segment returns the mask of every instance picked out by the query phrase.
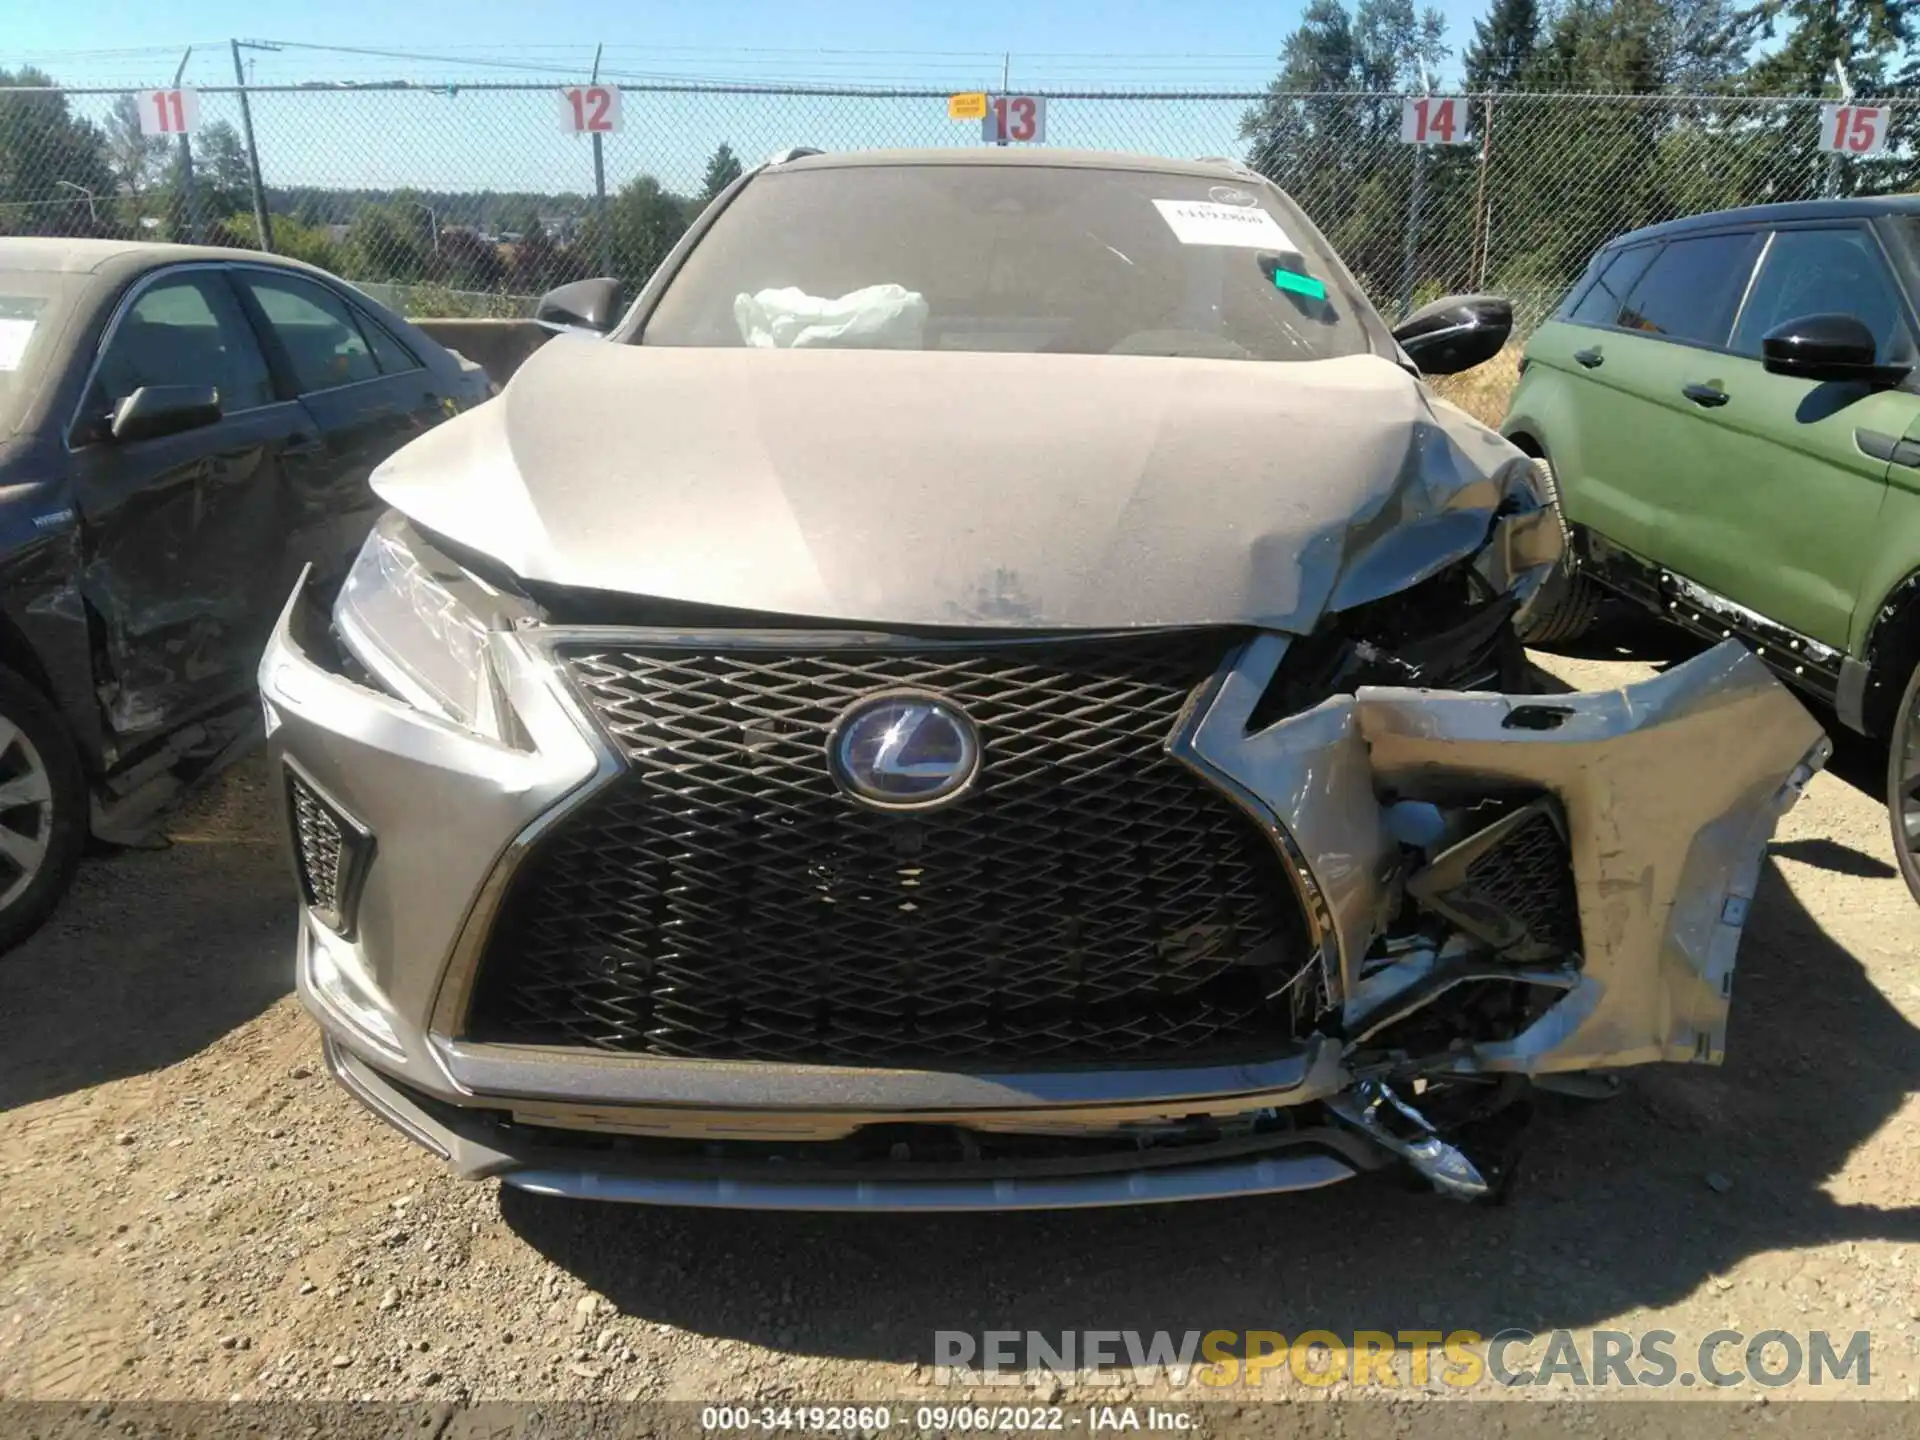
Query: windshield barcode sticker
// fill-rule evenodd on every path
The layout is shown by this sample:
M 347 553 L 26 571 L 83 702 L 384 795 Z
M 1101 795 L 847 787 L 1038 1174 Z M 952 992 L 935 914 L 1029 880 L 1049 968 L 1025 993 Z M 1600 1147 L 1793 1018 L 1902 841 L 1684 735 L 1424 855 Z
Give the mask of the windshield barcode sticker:
M 1273 216 L 1263 209 L 1211 202 L 1157 199 L 1152 202 L 1182 244 L 1237 247 L 1263 250 L 1292 251 L 1297 249 Z

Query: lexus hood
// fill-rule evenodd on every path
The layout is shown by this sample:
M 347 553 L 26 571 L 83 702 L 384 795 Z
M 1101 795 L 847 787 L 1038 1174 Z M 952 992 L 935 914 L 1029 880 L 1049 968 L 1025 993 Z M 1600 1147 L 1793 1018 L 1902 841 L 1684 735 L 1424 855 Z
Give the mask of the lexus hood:
M 528 581 L 777 614 L 892 625 L 1056 629 L 1242 624 L 1306 633 L 1321 615 L 1393 593 L 1485 545 L 1497 510 L 1528 467 L 1518 450 L 1450 406 L 1433 402 L 1404 370 L 1376 356 L 1288 364 L 1161 357 L 884 351 L 651 348 L 561 337 L 532 356 L 498 398 L 419 437 L 375 473 L 376 492 L 419 524 L 493 558 Z

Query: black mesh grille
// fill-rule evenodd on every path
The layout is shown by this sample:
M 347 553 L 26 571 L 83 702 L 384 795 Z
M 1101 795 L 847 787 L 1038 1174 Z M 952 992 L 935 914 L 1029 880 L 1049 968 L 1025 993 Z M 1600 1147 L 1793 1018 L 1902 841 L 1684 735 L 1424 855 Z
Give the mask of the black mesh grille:
M 299 775 L 289 769 L 286 773 L 297 876 L 305 900 L 330 924 L 340 927 L 344 922 L 343 905 L 348 897 L 358 835 Z
M 676 1056 L 852 1064 L 1025 1064 L 1269 1052 L 1295 1032 L 1294 998 L 1282 994 L 1310 958 L 1303 918 L 1276 855 L 1258 828 L 1222 795 L 1164 755 L 1163 747 L 1195 685 L 1216 670 L 1233 637 L 1191 633 L 949 650 L 816 652 L 581 650 L 563 654 L 567 675 L 627 758 L 628 771 L 556 826 L 515 875 L 482 960 L 467 1031 L 476 1038 Z M 914 815 L 876 813 L 843 797 L 830 776 L 825 746 L 832 726 L 856 699 L 909 686 L 954 702 L 978 724 L 985 758 L 977 787 L 951 806 Z
M 1476 894 L 1476 902 L 1521 921 L 1531 942 L 1558 952 L 1576 952 L 1580 947 L 1578 900 L 1568 843 L 1550 815 L 1539 810 L 1467 867 L 1465 878 Z

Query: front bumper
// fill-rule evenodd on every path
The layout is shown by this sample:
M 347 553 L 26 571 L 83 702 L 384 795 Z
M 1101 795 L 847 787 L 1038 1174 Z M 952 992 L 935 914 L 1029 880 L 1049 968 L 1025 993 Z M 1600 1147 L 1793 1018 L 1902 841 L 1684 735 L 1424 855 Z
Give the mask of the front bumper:
M 1249 733 L 1249 717 L 1288 649 L 1285 636 L 1256 637 L 1203 695 L 1169 746 L 1176 757 L 1238 800 L 1279 846 L 1310 921 L 1332 1007 L 1320 1032 L 1260 1063 L 979 1073 L 687 1060 L 472 1042 L 461 1034 L 475 963 L 507 876 L 547 827 L 618 769 L 535 645 L 501 636 L 502 683 L 527 740 L 521 749 L 484 740 L 367 689 L 315 662 L 317 616 L 295 595 L 260 667 L 272 756 L 369 837 L 344 935 L 310 907 L 300 928 L 300 994 L 324 1027 L 333 1072 L 366 1105 L 464 1173 L 546 1193 L 661 1203 L 807 1209 L 991 1209 L 1135 1203 L 1315 1188 L 1391 1159 L 1378 1138 L 1343 1120 L 1355 1088 L 1384 1076 L 1478 1079 L 1669 1060 L 1721 1059 L 1736 944 L 1774 822 L 1825 756 L 1819 727 L 1753 657 L 1732 644 L 1621 691 L 1545 697 L 1367 688 Z M 1583 945 L 1580 954 L 1523 967 L 1428 930 L 1408 934 L 1406 806 L 1443 811 L 1516 790 L 1551 797 L 1565 814 Z M 1523 1029 L 1415 1054 L 1398 1048 L 1394 1021 L 1492 974 L 1552 998 Z M 335 1003 L 315 982 L 317 961 L 359 976 L 382 1035 Z M 917 1159 L 928 1135 L 961 1140 L 970 1160 Z M 1053 1157 L 1020 1148 L 1050 1138 L 1062 1147 Z M 854 1155 L 861 1137 L 904 1137 Z

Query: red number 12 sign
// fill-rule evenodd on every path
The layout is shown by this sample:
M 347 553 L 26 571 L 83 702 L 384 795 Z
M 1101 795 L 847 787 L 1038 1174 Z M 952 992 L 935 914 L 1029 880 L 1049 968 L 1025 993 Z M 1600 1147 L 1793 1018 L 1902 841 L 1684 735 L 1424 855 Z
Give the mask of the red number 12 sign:
M 142 134 L 148 136 L 167 136 L 191 134 L 197 127 L 199 108 L 196 92 L 190 87 L 142 92 L 137 98 Z
M 565 87 L 561 92 L 561 121 L 563 130 L 572 133 L 610 133 L 620 129 L 620 91 L 617 86 L 597 85 Z

